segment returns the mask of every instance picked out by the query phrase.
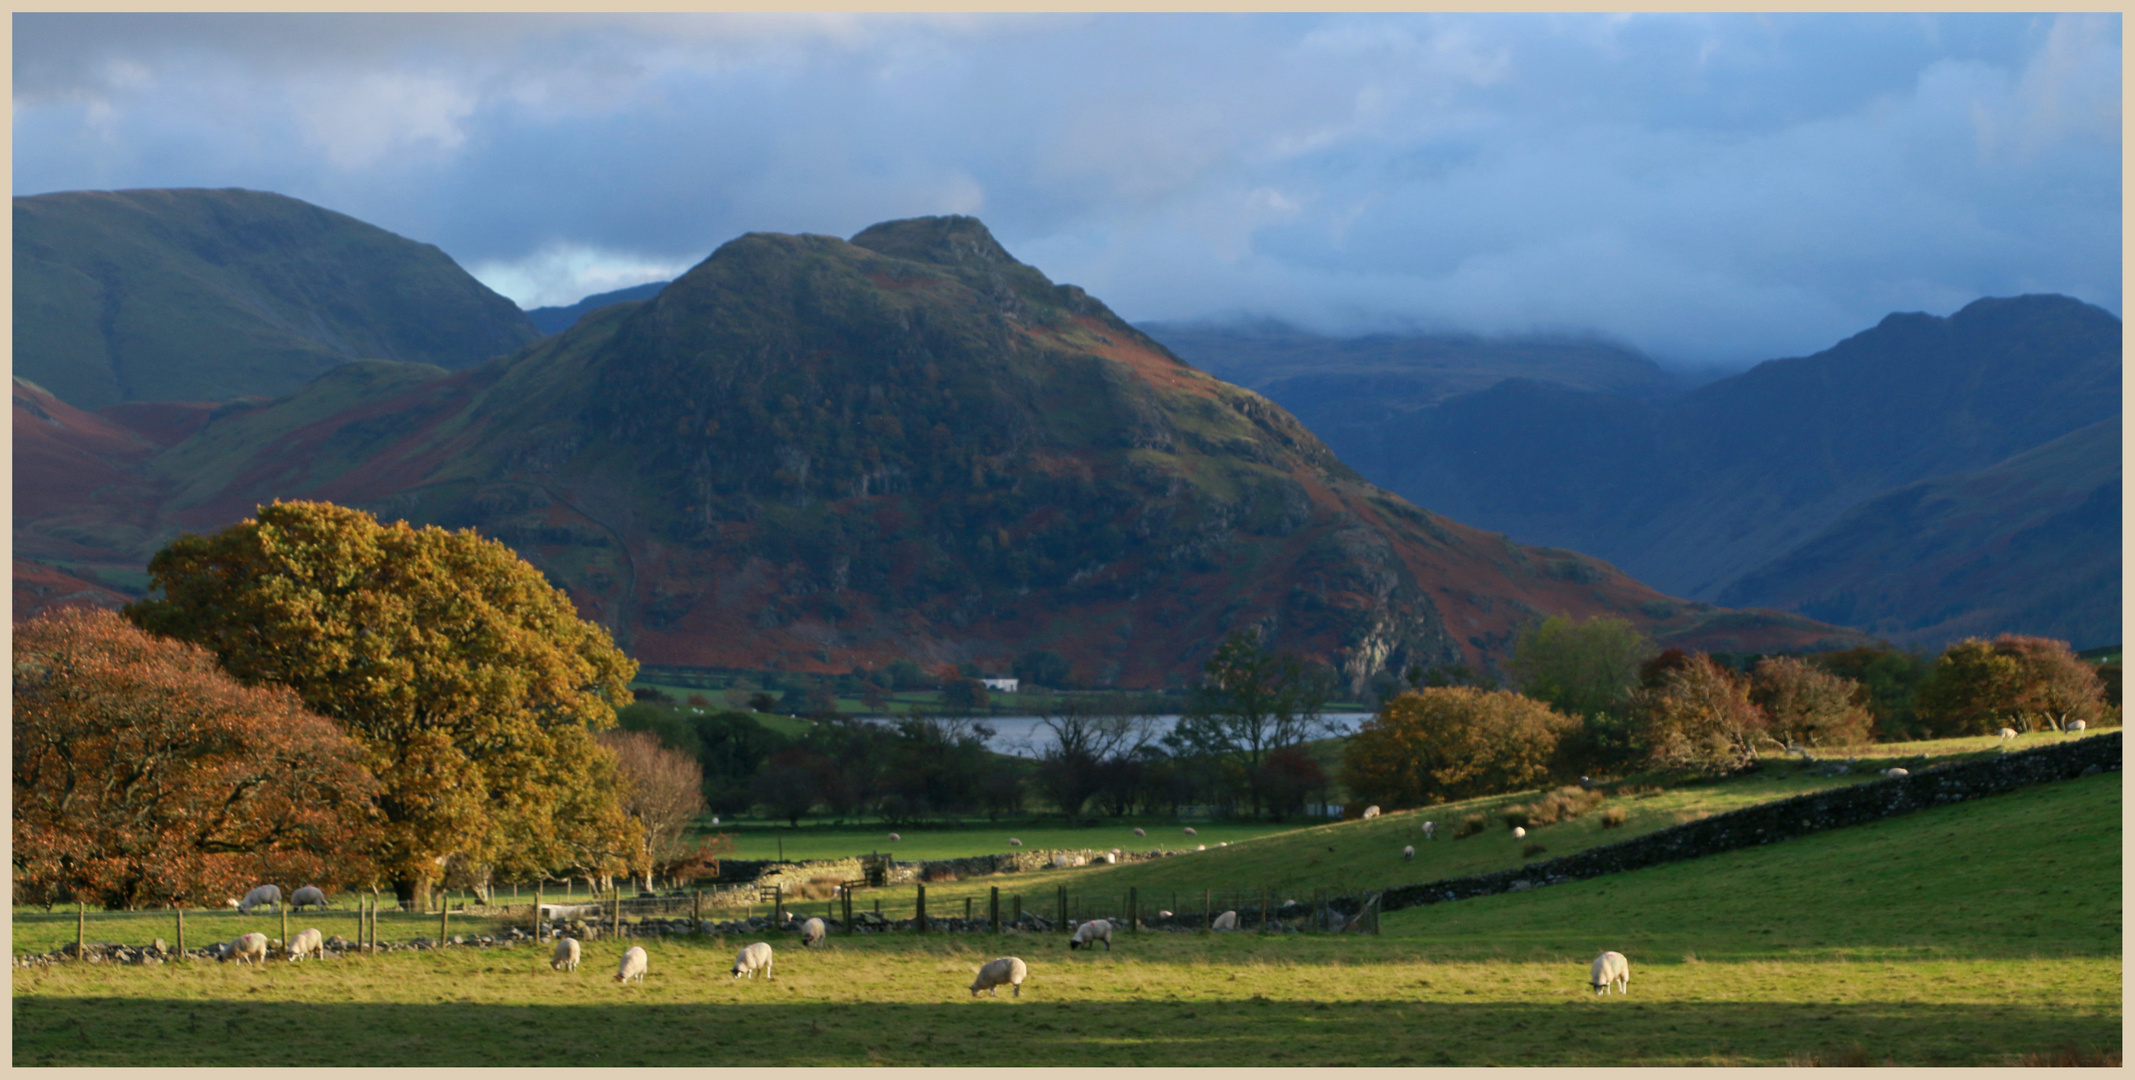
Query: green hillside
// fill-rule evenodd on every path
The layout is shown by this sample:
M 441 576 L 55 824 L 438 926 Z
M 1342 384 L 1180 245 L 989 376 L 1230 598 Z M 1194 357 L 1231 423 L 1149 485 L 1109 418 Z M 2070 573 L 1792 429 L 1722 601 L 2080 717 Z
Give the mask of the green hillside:
M 437 248 L 286 196 L 254 191 L 185 189 L 55 193 L 14 199 L 14 369 L 73 405 L 91 409 L 126 401 L 223 400 L 288 393 L 336 364 L 367 357 L 462 369 L 535 340 L 540 333 L 516 306 L 479 283 Z

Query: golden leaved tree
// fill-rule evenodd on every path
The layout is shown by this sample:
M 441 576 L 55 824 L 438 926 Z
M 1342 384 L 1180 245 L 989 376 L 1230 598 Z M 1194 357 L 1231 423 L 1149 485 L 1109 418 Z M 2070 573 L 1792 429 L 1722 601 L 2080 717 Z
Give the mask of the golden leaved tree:
M 611 726 L 636 669 L 603 628 L 579 618 L 568 597 L 502 544 L 467 531 L 380 523 L 369 513 L 321 502 L 276 502 L 250 519 L 208 536 L 184 535 L 155 557 L 148 566 L 156 595 L 125 610 L 144 629 L 201 645 L 244 683 L 289 685 L 312 710 L 337 722 L 364 748 L 367 766 L 380 783 L 385 829 L 378 860 L 403 903 L 425 905 L 448 860 L 516 879 L 541 872 L 614 873 L 642 848 L 640 825 L 625 812 L 616 760 L 592 735 Z
M 1395 807 L 1412 807 L 1533 787 L 1547 779 L 1558 742 L 1578 731 L 1582 721 L 1520 694 L 1467 687 L 1432 687 L 1405 692 L 1389 700 L 1345 745 L 1342 778 L 1356 802 L 1382 803 Z

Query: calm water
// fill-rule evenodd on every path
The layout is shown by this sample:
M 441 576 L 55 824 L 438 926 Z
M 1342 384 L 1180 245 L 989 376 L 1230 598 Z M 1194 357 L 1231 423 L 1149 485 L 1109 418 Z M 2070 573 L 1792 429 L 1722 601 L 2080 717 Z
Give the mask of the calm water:
M 998 752 L 1027 757 L 1037 757 L 1052 744 L 1051 733 L 1041 726 L 1041 718 L 1033 716 L 990 717 L 982 722 L 995 730 L 995 735 L 987 741 L 989 748 Z M 1367 713 L 1329 713 L 1322 716 L 1336 734 L 1351 734 L 1373 714 Z M 1151 739 L 1160 738 L 1171 730 L 1179 718 L 1176 714 L 1153 717 L 1151 724 Z

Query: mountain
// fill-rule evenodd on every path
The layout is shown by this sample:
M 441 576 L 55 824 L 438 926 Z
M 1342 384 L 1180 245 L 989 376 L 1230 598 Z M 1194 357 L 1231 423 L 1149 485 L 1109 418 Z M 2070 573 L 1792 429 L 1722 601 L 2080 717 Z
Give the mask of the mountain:
M 555 334 L 567 329 L 588 313 L 613 304 L 648 299 L 658 294 L 669 282 L 659 281 L 588 296 L 574 304 L 567 306 L 550 306 L 528 309 L 526 313 L 530 321 L 544 334 Z
M 278 396 L 351 359 L 374 358 L 465 368 L 524 345 L 540 334 L 517 307 L 480 284 L 438 249 L 286 196 L 254 191 L 181 189 L 47 194 L 14 199 L 14 371 L 83 409 L 128 401 L 226 400 L 249 395 Z
M 2121 641 L 2121 422 L 2115 416 L 1985 468 L 1903 486 L 1850 509 L 1828 528 L 1780 558 L 1739 578 L 1721 597 L 1723 603 L 1759 602 L 1850 625 L 1900 643 L 1939 643 L 1965 636 L 1989 636 L 2012 627 L 2086 646 Z
M 1853 633 L 1800 617 L 1681 603 L 1575 551 L 1525 547 L 1414 506 L 1364 482 L 1281 407 L 1190 366 L 1074 286 L 1056 285 L 1010 256 L 974 218 L 948 217 L 882 223 L 850 239 L 753 233 L 730 242 L 649 300 L 598 308 L 568 330 L 472 370 L 446 372 L 384 362 L 345 366 L 271 403 L 234 403 L 127 474 L 152 488 L 161 531 L 217 529 L 271 498 L 324 498 L 419 522 L 475 527 L 518 548 L 647 663 L 841 672 L 902 657 L 1002 667 L 1026 649 L 1056 649 L 1091 683 L 1149 686 L 1185 681 L 1230 631 L 1259 626 L 1276 646 L 1325 659 L 1358 688 L 1403 665 L 1501 661 L 1516 627 L 1545 613 L 1618 613 L 1667 640 L 1709 648 L 1770 649 L 1859 641 Z M 90 493 L 63 511 L 75 520 L 122 509 Z M 126 532 L 125 554 L 143 560 L 157 540 Z
M 1814 356 L 1776 360 L 1674 397 L 1629 394 L 1534 377 L 1516 377 L 1395 416 L 1369 391 L 1332 399 L 1268 388 L 1277 402 L 1354 418 L 1330 443 L 1371 480 L 1422 505 L 1516 538 L 1590 552 L 1667 591 L 1696 599 L 1810 610 L 1791 591 L 1760 592 L 1747 578 L 1819 538 L 1853 508 L 1906 485 L 1982 469 L 2119 414 L 2120 320 L 2100 309 L 2059 295 L 1978 300 L 1948 318 L 1901 313 Z M 2034 611 L 2010 599 L 1945 595 L 1924 608 L 1887 615 L 1917 629 L 1949 618 L 1948 610 Z M 2034 564 L 2041 598 L 2068 585 L 2045 564 Z M 1858 543 L 1870 542 L 1870 532 L 1849 531 Z

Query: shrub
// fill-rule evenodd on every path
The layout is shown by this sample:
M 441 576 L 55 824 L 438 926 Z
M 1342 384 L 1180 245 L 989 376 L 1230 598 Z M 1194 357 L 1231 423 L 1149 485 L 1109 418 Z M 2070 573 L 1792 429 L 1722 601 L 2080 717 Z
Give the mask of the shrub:
M 1917 709 L 1921 719 L 1937 736 L 1990 734 L 2005 724 L 2021 731 L 2062 728 L 2073 719 L 2097 724 L 2106 714 L 2098 672 L 2075 656 L 2066 642 L 2042 638 L 2003 634 L 1990 642 L 1971 637 L 1952 646 L 1937 660 L 1927 682 L 1919 691 Z
M 1604 811 L 1601 817 L 1601 824 L 1603 828 L 1610 829 L 1620 827 L 1626 822 L 1627 813 L 1623 807 L 1611 807 Z
M 1469 836 L 1482 833 L 1487 827 L 1485 815 L 1478 813 L 1466 815 L 1457 825 L 1454 835 L 1454 840 L 1463 839 Z
M 1501 815 L 1508 829 L 1523 827 L 1534 823 L 1529 807 L 1516 805 L 1507 808 Z

